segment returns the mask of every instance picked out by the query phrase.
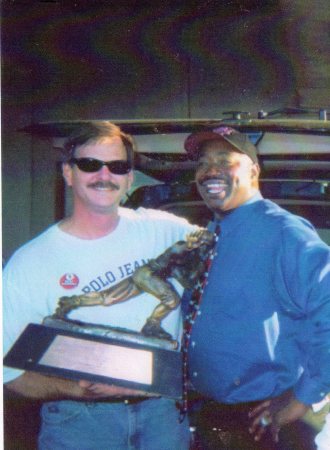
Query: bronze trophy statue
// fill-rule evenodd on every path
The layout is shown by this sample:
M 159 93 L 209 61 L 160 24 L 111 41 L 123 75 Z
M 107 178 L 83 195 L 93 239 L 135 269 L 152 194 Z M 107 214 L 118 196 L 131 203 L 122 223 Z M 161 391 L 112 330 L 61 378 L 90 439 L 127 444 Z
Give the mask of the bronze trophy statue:
M 42 324 L 29 324 L 5 358 L 4 365 L 72 379 L 85 379 L 95 382 L 115 384 L 174 398 L 182 398 L 182 356 L 179 343 L 161 327 L 161 321 L 180 304 L 180 298 L 170 280 L 175 279 L 185 288 L 192 288 L 205 270 L 205 263 L 214 242 L 214 235 L 203 228 L 188 236 L 186 241 L 179 241 L 169 248 L 162 254 L 136 270 L 132 276 L 104 291 L 72 296 L 61 297 L 54 314 L 45 318 Z M 68 314 L 74 309 L 89 306 L 100 305 L 109 306 L 132 299 L 144 291 L 150 293 L 160 301 L 146 321 L 140 332 L 69 319 Z
M 74 329 L 78 331 L 88 330 L 92 333 L 97 333 L 108 335 L 111 329 L 114 334 L 116 329 L 97 325 L 89 324 L 71 320 L 67 317 L 70 311 L 79 307 L 101 305 L 108 306 L 134 298 L 143 291 L 147 292 L 159 299 L 160 303 L 154 310 L 141 330 L 140 337 L 134 333 L 130 333 L 126 330 L 117 329 L 124 339 L 129 335 L 135 335 L 137 342 L 145 337 L 157 340 L 158 345 L 162 346 L 159 340 L 163 341 L 163 346 L 168 347 L 169 340 L 174 348 L 179 344 L 172 340 L 172 336 L 161 327 L 162 320 L 180 304 L 180 297 L 168 279 L 174 278 L 185 288 L 192 288 L 204 269 L 204 263 L 209 251 L 213 244 L 213 234 L 205 229 L 200 229 L 187 236 L 187 240 L 177 242 L 162 254 L 136 270 L 132 276 L 115 285 L 103 291 L 79 295 L 61 297 L 58 302 L 58 307 L 52 316 L 45 318 L 44 323 L 49 326 L 57 326 Z

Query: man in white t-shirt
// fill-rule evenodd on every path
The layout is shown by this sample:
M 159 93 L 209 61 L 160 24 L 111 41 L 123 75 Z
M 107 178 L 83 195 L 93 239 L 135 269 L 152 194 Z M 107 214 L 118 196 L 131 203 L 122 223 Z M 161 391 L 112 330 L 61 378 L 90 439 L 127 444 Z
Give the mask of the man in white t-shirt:
M 136 211 L 120 207 L 120 201 L 133 183 L 133 164 L 134 144 L 131 137 L 109 122 L 87 123 L 67 141 L 66 148 L 68 157 L 63 164 L 63 175 L 68 186 L 73 189 L 73 214 L 51 227 L 16 251 L 5 267 L 3 279 L 4 353 L 8 351 L 28 323 L 41 323 L 44 318 L 54 313 L 59 297 L 100 291 L 116 284 L 132 274 L 135 269 L 161 253 L 175 242 L 183 239 L 195 228 L 186 221 L 164 212 L 140 208 Z M 4 380 L 6 388 L 25 397 L 44 401 L 41 413 L 42 421 L 39 439 L 39 449 L 93 450 L 139 448 L 147 450 L 183 450 L 189 448 L 189 429 L 186 421 L 180 423 L 174 400 L 157 397 L 152 398 L 143 393 L 124 388 L 85 381 L 73 381 L 5 367 Z M 107 307 L 101 305 L 75 309 L 70 314 L 71 319 L 140 331 L 159 301 L 147 293 L 143 293 L 134 299 Z M 162 321 L 162 328 L 178 339 L 181 332 L 180 309 L 176 308 Z

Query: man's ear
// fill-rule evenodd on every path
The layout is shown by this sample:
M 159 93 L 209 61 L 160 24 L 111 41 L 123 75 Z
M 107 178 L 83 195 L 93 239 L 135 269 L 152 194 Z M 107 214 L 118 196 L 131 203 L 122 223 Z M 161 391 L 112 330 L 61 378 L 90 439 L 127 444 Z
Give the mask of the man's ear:
M 128 191 L 131 188 L 134 181 L 134 172 L 132 169 L 128 174 Z
M 260 167 L 258 163 L 254 163 L 251 168 L 251 175 L 253 179 L 258 179 L 260 174 Z
M 67 186 L 72 186 L 72 168 L 69 163 L 64 162 L 62 165 L 62 174 Z

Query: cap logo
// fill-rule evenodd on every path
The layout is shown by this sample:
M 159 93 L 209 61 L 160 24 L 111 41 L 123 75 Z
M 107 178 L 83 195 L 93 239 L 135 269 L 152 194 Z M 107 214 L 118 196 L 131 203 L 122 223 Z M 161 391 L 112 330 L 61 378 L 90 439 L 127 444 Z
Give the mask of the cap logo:
M 212 131 L 222 136 L 228 136 L 233 134 L 235 130 L 229 127 L 219 127 L 215 129 Z

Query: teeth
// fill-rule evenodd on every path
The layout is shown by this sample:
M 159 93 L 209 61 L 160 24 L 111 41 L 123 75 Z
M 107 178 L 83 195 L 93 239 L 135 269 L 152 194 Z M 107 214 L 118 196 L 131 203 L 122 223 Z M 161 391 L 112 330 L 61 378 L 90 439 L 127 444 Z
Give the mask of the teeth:
M 227 185 L 223 182 L 217 181 L 210 181 L 203 183 L 203 185 L 207 190 L 209 192 L 207 193 L 216 194 L 223 192 L 226 186 Z
M 109 183 L 93 183 L 95 184 L 91 184 L 89 187 L 95 190 L 102 191 L 111 191 L 117 188 L 113 185 Z
M 213 194 L 218 194 L 223 192 L 225 190 L 222 188 L 209 188 L 208 187 L 207 192 Z

